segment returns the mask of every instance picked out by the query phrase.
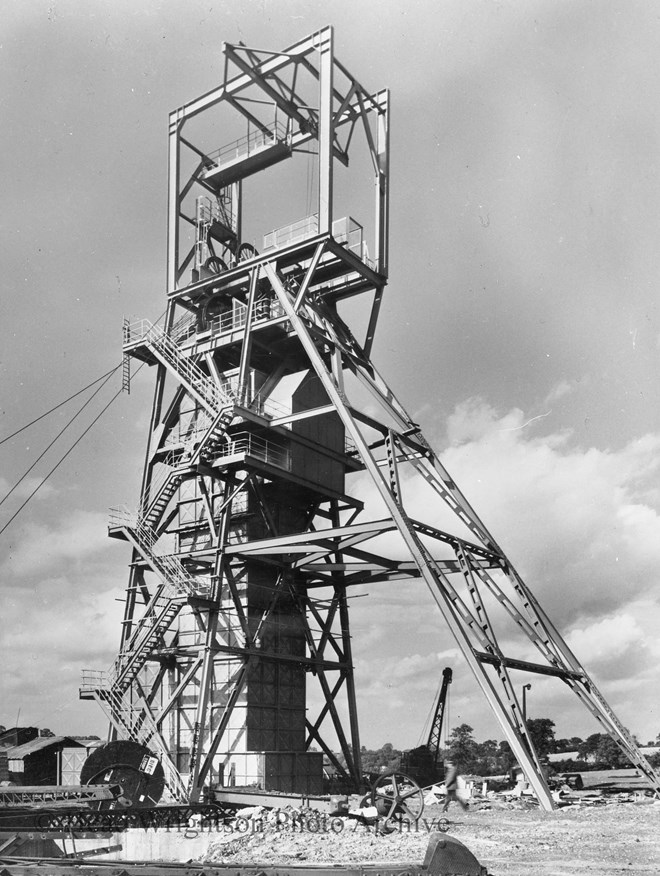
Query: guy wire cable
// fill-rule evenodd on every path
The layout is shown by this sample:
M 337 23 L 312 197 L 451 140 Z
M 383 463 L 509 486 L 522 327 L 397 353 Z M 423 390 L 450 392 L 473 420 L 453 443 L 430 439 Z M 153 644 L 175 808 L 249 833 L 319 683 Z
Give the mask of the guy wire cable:
M 116 367 L 97 378 L 87 385 L 36 418 L 9 435 L 0 440 L 0 445 L 9 440 L 55 411 L 97 383 L 113 373 L 121 366 L 121 361 Z
M 0 439 L 0 445 L 9 440 L 66 404 L 79 395 L 116 371 L 122 366 L 123 359 L 114 368 L 93 380 L 84 387 L 80 389 L 64 400 L 4 438 Z M 166 312 L 164 310 L 156 320 L 154 324 L 158 324 L 163 318 Z
M 74 443 L 42 480 L 4 526 L 0 530 L 1 536 L 4 532 L 23 509 L 61 464 L 70 454 L 110 406 L 123 391 L 121 387 L 96 417 L 82 433 Z
M 69 420 L 55 437 L 46 447 L 42 452 L 0 501 L 0 507 L 4 503 L 35 467 L 39 462 L 53 446 L 56 442 L 73 423 L 77 417 L 81 414 L 103 388 L 120 366 L 118 366 L 107 374 L 103 382 L 87 400 Z
M 112 404 L 123 391 L 121 387 L 95 418 L 80 435 L 73 444 L 59 460 L 41 481 L 7 522 L 0 531 L 1 536 L 34 496 L 71 453 L 80 442 L 93 427 Z M 143 362 L 136 373 L 144 366 Z

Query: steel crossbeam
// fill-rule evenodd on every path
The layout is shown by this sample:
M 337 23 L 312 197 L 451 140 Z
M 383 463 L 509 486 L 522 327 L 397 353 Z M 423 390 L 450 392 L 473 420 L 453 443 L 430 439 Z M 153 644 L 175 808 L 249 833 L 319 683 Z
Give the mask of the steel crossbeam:
M 196 802 L 206 786 L 264 783 L 275 770 L 265 764 L 303 762 L 308 773 L 277 777 L 277 782 L 322 785 L 319 748 L 353 790 L 361 780 L 358 708 L 348 594 L 351 587 L 398 580 L 404 587 L 424 581 L 543 807 L 554 807 L 516 695 L 513 672 L 536 673 L 562 680 L 660 791 L 660 782 L 499 545 L 370 358 L 389 266 L 389 94 L 384 90 L 371 93 L 335 58 L 332 28 L 327 27 L 280 52 L 226 44 L 224 82 L 170 115 L 167 309 L 163 327 L 127 325 L 125 351 L 155 366 L 156 376 L 138 515 L 112 526 L 133 546 L 115 684 L 94 694 L 112 721 L 112 737 L 135 736 L 154 743 L 167 769 L 171 794 Z M 336 216 L 334 177 L 352 171 L 348 158 L 359 142 L 366 152 L 373 217 Z M 243 193 L 283 161 L 310 201 L 307 215 L 291 223 L 287 190 L 246 199 Z M 536 662 L 505 654 L 499 626 L 502 616 L 539 655 Z M 362 344 L 337 308 L 359 294 L 367 306 L 367 327 Z M 247 207 L 264 200 L 290 224 L 265 229 Z M 373 487 L 380 506 L 375 520 L 354 488 Z M 316 152 L 317 168 L 312 188 L 303 145 Z M 221 149 L 210 137 L 224 122 L 232 134 Z M 245 239 L 247 227 L 263 234 L 263 247 Z M 247 126 L 247 135 L 236 139 L 236 126 Z

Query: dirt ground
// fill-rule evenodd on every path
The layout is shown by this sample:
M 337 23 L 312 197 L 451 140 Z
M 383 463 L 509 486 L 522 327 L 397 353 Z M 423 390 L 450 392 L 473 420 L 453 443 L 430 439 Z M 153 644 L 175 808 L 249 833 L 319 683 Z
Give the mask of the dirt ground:
M 555 811 L 486 809 L 464 812 L 453 803 L 448 813 L 449 833 L 465 844 L 493 876 L 580 876 L 584 874 L 631 874 L 635 876 L 660 873 L 660 801 L 643 798 L 643 802 L 619 802 L 590 806 L 573 806 Z M 211 843 L 205 860 L 226 863 L 356 863 L 367 861 L 422 863 L 430 831 L 442 816 L 438 805 L 426 808 L 416 830 L 400 829 L 385 836 L 374 828 L 349 819 L 340 819 L 307 812 L 294 821 L 282 812 L 277 824 L 274 815 L 238 820 L 221 838 Z

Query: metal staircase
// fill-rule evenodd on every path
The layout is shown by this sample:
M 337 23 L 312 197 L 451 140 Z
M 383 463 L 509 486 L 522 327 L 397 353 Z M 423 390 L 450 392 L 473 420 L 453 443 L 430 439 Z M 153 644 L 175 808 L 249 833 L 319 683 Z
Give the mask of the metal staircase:
M 122 694 L 128 689 L 148 659 L 151 649 L 161 641 L 186 601 L 186 597 L 178 596 L 174 597 L 168 593 L 166 588 L 163 584 L 155 593 L 144 615 L 127 643 L 116 659 L 113 668 L 113 689 Z
M 157 535 L 144 519 L 131 515 L 127 509 L 111 509 L 111 527 L 122 528 L 130 541 L 160 579 L 160 585 L 156 590 L 133 634 L 116 660 L 111 673 L 111 689 L 120 696 L 128 689 L 146 662 L 153 647 L 169 628 L 189 596 L 204 597 L 208 595 L 208 584 L 200 582 L 188 573 L 177 556 L 156 553 Z
M 236 402 L 236 397 L 230 385 L 226 384 L 221 388 L 190 358 L 183 355 L 177 341 L 181 331 L 187 336 L 187 327 L 177 333 L 176 328 L 169 334 L 162 326 L 156 325 L 147 320 L 141 320 L 137 325 L 140 329 L 140 337 L 137 343 L 148 347 L 156 358 L 170 371 L 196 401 L 215 419 L 226 409 L 227 417 L 231 418 L 231 411 Z M 135 324 L 130 327 L 131 339 L 136 328 Z M 132 346 L 136 345 L 136 341 L 131 341 Z
M 110 513 L 110 528 L 123 529 L 127 537 L 142 556 L 164 585 L 173 591 L 172 595 L 207 596 L 208 585 L 199 581 L 187 572 L 185 568 L 177 556 L 173 554 L 156 554 L 157 533 L 138 515 L 134 515 L 124 507 L 112 509 Z
M 177 800 L 185 800 L 186 789 L 163 741 L 160 731 L 146 702 L 138 709 L 132 699 L 132 686 L 154 649 L 160 642 L 190 596 L 206 596 L 209 588 L 189 574 L 176 555 L 160 554 L 156 552 L 157 534 L 147 521 L 158 517 L 157 504 L 168 502 L 167 491 L 176 489 L 182 474 L 181 470 L 172 469 L 144 515 L 133 515 L 125 508 L 111 509 L 110 528 L 123 529 L 129 540 L 159 578 L 160 582 L 136 627 L 108 673 L 83 673 L 83 689 L 92 693 L 121 735 L 156 749 L 159 753 L 165 774 L 166 785 L 172 797 Z
M 159 729 L 150 711 L 146 710 L 136 710 L 133 704 L 126 700 L 125 693 L 121 693 L 115 684 L 114 667 L 109 673 L 94 671 L 84 671 L 83 676 L 83 689 L 91 690 L 108 718 L 124 738 L 136 741 L 157 752 L 163 768 L 166 788 L 174 801 L 185 801 L 187 791 L 179 772 L 170 756 Z
M 172 466 L 164 462 L 165 469 L 161 473 L 159 479 L 151 481 L 148 493 L 145 493 L 138 509 L 138 519 L 142 520 L 142 525 L 149 529 L 154 530 L 167 506 L 173 497 L 183 477 L 191 471 L 191 464 L 187 459 L 184 465 Z
M 199 581 L 189 574 L 176 555 L 157 553 L 159 534 L 156 527 L 183 478 L 199 460 L 208 460 L 209 453 L 227 439 L 227 429 L 233 417 L 235 398 L 229 387 L 222 391 L 194 362 L 181 355 L 176 339 L 188 337 L 190 327 L 188 319 L 175 326 L 171 336 L 158 326 L 143 321 L 144 330 L 141 340 L 176 377 L 202 408 L 204 426 L 185 442 L 182 452 L 171 453 L 162 461 L 163 469 L 144 497 L 136 515 L 125 508 L 110 509 L 110 528 L 122 531 L 159 579 L 160 583 L 130 637 L 108 673 L 85 673 L 82 687 L 92 693 L 122 736 L 156 748 L 161 758 L 169 791 L 174 799 L 185 800 L 186 789 L 161 737 L 160 731 L 146 703 L 137 709 L 132 699 L 132 686 L 155 648 L 162 640 L 190 596 L 203 597 L 208 596 L 208 585 Z M 131 333 L 125 329 L 125 337 Z

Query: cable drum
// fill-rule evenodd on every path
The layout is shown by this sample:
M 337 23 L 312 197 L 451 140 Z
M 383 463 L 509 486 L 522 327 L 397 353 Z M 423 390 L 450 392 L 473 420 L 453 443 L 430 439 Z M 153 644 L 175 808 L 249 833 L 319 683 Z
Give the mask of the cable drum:
M 118 799 L 101 801 L 97 808 L 101 810 L 127 808 L 142 808 L 155 806 L 161 798 L 165 785 L 164 771 L 161 763 L 146 746 L 127 740 L 121 740 L 104 744 L 92 752 L 83 765 L 80 777 L 81 785 L 117 784 L 121 786 L 122 792 Z

